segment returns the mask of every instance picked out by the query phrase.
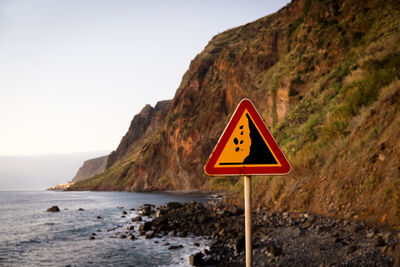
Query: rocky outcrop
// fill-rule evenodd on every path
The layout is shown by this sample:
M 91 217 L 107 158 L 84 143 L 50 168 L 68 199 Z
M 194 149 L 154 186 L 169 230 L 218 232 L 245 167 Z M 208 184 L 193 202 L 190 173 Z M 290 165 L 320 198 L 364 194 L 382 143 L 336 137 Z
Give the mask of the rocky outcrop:
M 107 169 L 111 166 L 118 160 L 122 158 L 128 151 L 129 147 L 134 146 L 139 140 L 145 136 L 148 136 L 155 131 L 158 130 L 164 121 L 165 116 L 170 108 L 171 100 L 165 100 L 157 103 L 154 108 L 150 105 L 146 105 L 132 120 L 128 131 L 122 139 L 117 149 L 111 153 L 108 157 L 107 162 Z
M 104 156 L 85 161 L 76 174 L 72 181 L 73 182 L 78 182 L 84 180 L 105 170 L 106 164 L 108 157 L 109 156 Z
M 49 208 L 45 211 L 50 212 L 60 212 L 60 210 L 58 206 L 53 206 Z

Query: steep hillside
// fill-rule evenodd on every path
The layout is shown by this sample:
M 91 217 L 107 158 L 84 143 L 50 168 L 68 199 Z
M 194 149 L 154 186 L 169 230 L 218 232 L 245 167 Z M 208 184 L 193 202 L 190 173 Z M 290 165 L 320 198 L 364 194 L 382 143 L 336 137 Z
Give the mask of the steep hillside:
M 205 48 L 191 63 L 159 128 L 141 142 L 125 137 L 104 173 L 90 179 L 84 184 L 76 184 L 75 189 L 130 190 L 134 191 L 176 189 L 228 189 L 240 196 L 242 189 L 242 179 L 221 177 L 212 179 L 204 175 L 203 167 L 231 114 L 242 97 L 251 98 L 292 164 L 293 173 L 284 177 L 254 177 L 256 203 L 275 209 L 303 210 L 346 217 L 365 218 L 399 226 L 400 212 L 399 108 L 400 72 L 400 5 L 398 1 L 373 1 L 295 0 L 276 13 L 240 27 L 229 30 L 214 37 Z M 127 136 L 133 136 L 135 126 L 127 132 Z
M 154 108 L 149 105 L 146 105 L 139 114 L 135 115 L 126 134 L 122 139 L 117 149 L 108 155 L 106 160 L 104 172 L 96 174 L 90 179 L 86 179 L 69 187 L 68 190 L 128 190 L 128 181 L 127 176 L 128 172 L 135 163 L 135 161 L 140 155 L 144 147 L 150 142 L 154 142 L 164 122 L 171 105 L 171 100 L 165 100 L 157 103 Z
M 75 176 L 72 180 L 72 182 L 78 182 L 84 180 L 104 171 L 106 167 L 108 156 L 102 156 L 104 157 L 99 157 L 88 160 L 87 159 L 79 169 Z

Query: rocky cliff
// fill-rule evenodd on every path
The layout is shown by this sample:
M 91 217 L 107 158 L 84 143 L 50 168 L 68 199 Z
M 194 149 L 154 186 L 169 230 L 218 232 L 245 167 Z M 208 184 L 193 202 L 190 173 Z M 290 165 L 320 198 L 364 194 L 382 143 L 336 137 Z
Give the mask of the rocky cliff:
M 105 170 L 101 173 L 95 175 L 88 179 L 80 182 L 69 188 L 69 190 L 130 190 L 127 175 L 130 175 L 137 159 L 140 158 L 144 148 L 150 144 L 148 143 L 156 142 L 161 129 L 164 124 L 166 117 L 171 105 L 171 100 L 165 100 L 157 103 L 154 107 L 147 105 L 134 117 L 127 132 L 121 141 L 117 149 L 108 155 L 105 165 Z M 141 188 L 139 191 L 152 190 L 151 184 L 149 187 Z
M 72 180 L 73 183 L 78 182 L 84 180 L 104 171 L 106 167 L 108 156 L 105 156 L 101 157 L 95 158 L 88 160 L 87 159 L 79 169 L 75 176 Z
M 356 218 L 365 218 L 393 225 L 399 224 L 400 212 L 399 108 L 400 48 L 399 44 L 400 8 L 398 1 L 312 0 L 295 0 L 276 13 L 240 27 L 228 30 L 214 37 L 200 54 L 194 58 L 169 106 L 158 116 L 154 127 L 143 135 L 152 123 L 148 115 L 133 121 L 129 130 L 117 150 L 110 155 L 106 171 L 72 187 L 77 189 L 141 191 L 175 189 L 227 189 L 240 196 L 242 189 L 241 179 L 222 177 L 212 179 L 204 175 L 203 167 L 231 114 L 242 97 L 246 97 L 252 100 L 292 165 L 293 172 L 287 177 L 254 177 L 256 203 L 274 209 L 304 210 L 331 215 Z M 145 107 L 142 113 L 151 114 L 150 107 Z

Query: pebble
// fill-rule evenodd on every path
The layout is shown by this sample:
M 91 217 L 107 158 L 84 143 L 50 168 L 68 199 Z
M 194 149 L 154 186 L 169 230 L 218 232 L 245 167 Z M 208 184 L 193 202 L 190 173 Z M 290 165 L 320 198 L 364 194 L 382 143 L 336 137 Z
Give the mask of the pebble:
M 397 244 L 400 238 L 400 233 L 387 231 L 369 227 L 363 222 L 331 218 L 308 213 L 284 212 L 272 212 L 263 209 L 253 213 L 253 266 L 263 266 L 267 265 L 280 266 L 291 266 L 295 265 L 306 266 L 330 265 L 363 266 L 391 266 L 395 263 L 388 254 Z M 137 228 L 137 233 L 147 238 L 157 237 L 171 250 L 183 248 L 183 245 L 170 245 L 163 236 L 179 236 L 183 238 L 189 234 L 212 238 L 212 244 L 209 249 L 190 256 L 189 263 L 195 266 L 216 265 L 224 266 L 229 265 L 240 266 L 245 264 L 244 214 L 242 209 L 224 204 L 222 201 L 213 201 L 205 204 L 201 204 L 194 202 L 183 204 L 178 203 L 167 204 L 157 208 L 157 213 L 152 204 L 145 204 L 139 211 L 149 216 L 154 216 L 151 221 L 144 222 Z M 127 225 L 126 231 L 135 231 L 135 226 Z M 143 220 L 140 216 L 132 219 L 133 223 Z M 135 239 L 133 232 L 128 232 L 129 239 Z M 192 246 L 201 246 L 197 242 Z

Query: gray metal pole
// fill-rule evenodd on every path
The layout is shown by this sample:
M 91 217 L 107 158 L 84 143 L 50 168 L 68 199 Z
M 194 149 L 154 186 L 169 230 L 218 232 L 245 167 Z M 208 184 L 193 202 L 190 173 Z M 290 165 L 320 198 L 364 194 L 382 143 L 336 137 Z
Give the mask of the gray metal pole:
M 253 260 L 252 245 L 252 216 L 251 211 L 252 207 L 251 192 L 251 176 L 246 175 L 245 177 L 244 175 L 244 189 L 245 211 L 245 234 L 246 256 L 246 267 L 252 267 Z

